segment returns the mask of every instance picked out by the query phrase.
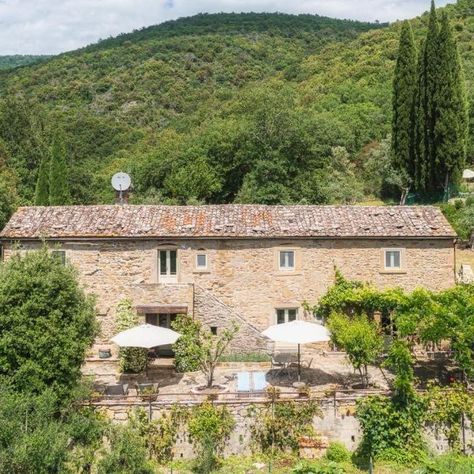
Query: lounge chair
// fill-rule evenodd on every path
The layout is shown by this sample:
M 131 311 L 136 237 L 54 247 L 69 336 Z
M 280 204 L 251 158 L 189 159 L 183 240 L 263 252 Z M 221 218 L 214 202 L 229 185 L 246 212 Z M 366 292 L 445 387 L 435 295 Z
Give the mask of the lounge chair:
M 107 396 L 127 396 L 128 394 L 128 384 L 115 384 L 111 385 L 107 385 L 105 389 L 105 392 Z
M 237 392 L 239 396 L 244 395 L 245 395 L 249 396 L 251 388 L 250 381 L 250 373 L 248 372 L 238 372 L 237 375 Z
M 253 374 L 252 372 L 253 384 L 253 392 L 260 393 L 264 392 L 268 385 L 268 383 L 266 379 L 266 373 L 262 372 L 254 372 Z

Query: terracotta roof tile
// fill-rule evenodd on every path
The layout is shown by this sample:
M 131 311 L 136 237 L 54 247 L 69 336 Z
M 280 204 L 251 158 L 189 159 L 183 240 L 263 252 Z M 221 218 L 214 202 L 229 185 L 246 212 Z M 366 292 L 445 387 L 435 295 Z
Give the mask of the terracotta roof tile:
M 181 237 L 196 238 L 204 237 L 231 238 L 277 237 L 347 238 L 351 237 L 366 238 L 414 237 L 419 238 L 453 238 L 456 234 L 438 208 L 429 206 L 398 207 L 392 206 L 369 207 L 361 206 L 277 206 L 243 205 L 175 206 L 116 206 L 105 206 L 21 207 L 14 215 L 1 233 L 0 237 L 8 239 L 69 238 L 163 238 Z

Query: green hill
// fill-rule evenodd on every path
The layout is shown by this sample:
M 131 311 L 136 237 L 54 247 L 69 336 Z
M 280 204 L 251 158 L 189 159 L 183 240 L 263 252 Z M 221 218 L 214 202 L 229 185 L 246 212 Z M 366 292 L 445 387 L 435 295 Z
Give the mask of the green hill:
M 7 70 L 12 69 L 23 66 L 34 64 L 39 62 L 50 58 L 52 56 L 40 55 L 4 55 L 0 57 L 0 70 Z
M 0 136 L 3 140 L 0 157 L 11 182 L 16 181 L 21 202 L 32 200 L 39 160 L 46 154 L 55 128 L 65 128 L 70 164 L 70 182 L 75 202 L 108 202 L 113 198 L 108 181 L 118 169 L 130 172 L 134 180 L 136 202 L 350 202 L 391 193 L 382 188 L 381 166 L 386 158 L 390 118 L 391 75 L 397 48 L 399 24 L 387 26 L 332 19 L 311 15 L 255 14 L 217 14 L 186 18 L 120 36 L 31 66 L 1 73 Z M 474 64 L 474 0 L 464 0 L 449 8 L 455 22 L 467 76 L 472 80 Z M 413 21 L 418 35 L 424 33 L 425 17 Z M 472 81 L 468 90 L 473 94 Z

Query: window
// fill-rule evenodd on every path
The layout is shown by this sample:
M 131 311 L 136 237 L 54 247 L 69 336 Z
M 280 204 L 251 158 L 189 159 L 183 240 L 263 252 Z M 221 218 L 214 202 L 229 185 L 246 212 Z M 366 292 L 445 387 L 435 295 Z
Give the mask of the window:
M 212 335 L 217 336 L 217 332 L 218 328 L 216 326 L 212 326 L 210 327 L 211 333 Z
M 203 270 L 207 269 L 207 255 L 202 253 L 196 255 L 196 268 L 199 270 Z
M 66 252 L 63 250 L 53 250 L 50 254 L 54 257 L 52 258 L 57 258 L 61 263 L 61 264 L 65 265 L 66 261 Z
M 283 251 L 280 251 L 280 255 L 279 264 L 280 270 L 286 271 L 290 271 L 295 269 L 295 252 L 292 250 L 288 250 Z
M 159 250 L 159 280 L 163 282 L 176 282 L 177 274 L 177 250 Z
M 277 324 L 284 324 L 289 322 L 294 321 L 297 319 L 298 310 L 296 309 L 278 309 L 277 308 L 276 313 Z
M 401 269 L 401 250 L 393 249 L 388 249 L 390 250 L 385 250 L 385 254 L 384 263 L 385 269 L 390 270 L 394 270 Z

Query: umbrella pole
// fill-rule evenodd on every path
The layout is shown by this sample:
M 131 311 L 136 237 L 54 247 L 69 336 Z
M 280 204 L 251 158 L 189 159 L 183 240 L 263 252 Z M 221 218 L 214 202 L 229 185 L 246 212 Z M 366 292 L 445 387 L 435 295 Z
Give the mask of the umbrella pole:
M 298 344 L 298 382 L 302 381 L 301 380 L 301 355 L 300 344 Z

